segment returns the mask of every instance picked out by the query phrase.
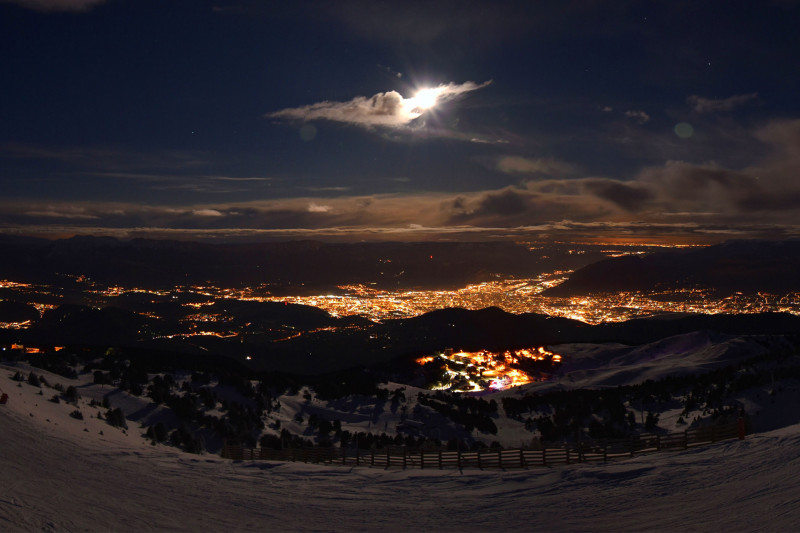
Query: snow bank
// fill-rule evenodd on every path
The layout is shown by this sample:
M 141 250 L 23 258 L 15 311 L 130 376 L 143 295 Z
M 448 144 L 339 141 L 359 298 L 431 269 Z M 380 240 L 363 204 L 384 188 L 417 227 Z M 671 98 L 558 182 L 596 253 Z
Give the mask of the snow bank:
M 800 463 L 796 451 L 800 446 L 800 426 L 795 425 L 771 432 L 681 452 L 646 455 L 605 464 L 585 464 L 520 471 L 492 471 L 380 470 L 297 464 L 231 462 L 212 455 L 189 455 L 164 446 L 153 446 L 140 436 L 139 427 L 124 432 L 88 415 L 81 421 L 68 417 L 73 406 L 48 402 L 49 388 L 41 397 L 35 387 L 10 381 L 8 368 L 0 368 L 0 388 L 11 396 L 8 406 L 0 406 L 0 531 L 132 531 L 155 530 L 186 531 L 276 531 L 417 530 L 462 531 L 494 530 L 677 531 L 795 531 L 800 523 Z M 69 385 L 64 378 L 53 377 L 53 381 Z

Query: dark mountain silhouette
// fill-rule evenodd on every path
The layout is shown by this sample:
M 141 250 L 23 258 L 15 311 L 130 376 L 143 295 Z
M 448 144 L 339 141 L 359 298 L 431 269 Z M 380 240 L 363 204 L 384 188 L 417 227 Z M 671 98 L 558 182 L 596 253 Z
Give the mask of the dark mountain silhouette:
M 69 286 L 69 276 L 86 276 L 98 282 L 153 287 L 210 283 L 233 286 L 269 282 L 269 292 L 288 286 L 295 294 L 301 286 L 315 291 L 349 282 L 374 282 L 376 287 L 459 285 L 488 278 L 490 272 L 520 273 L 541 267 L 542 255 L 533 254 L 528 247 L 505 243 L 363 244 L 327 244 L 309 241 L 259 244 L 214 245 L 189 242 L 79 238 L 57 241 L 0 237 L 0 250 L 7 253 L 0 265 L 0 279 L 46 283 L 53 281 L 51 297 L 42 292 L 37 298 L 62 298 L 60 307 L 34 319 L 29 330 L 2 330 L 2 341 L 37 345 L 70 345 L 99 348 L 118 347 L 199 355 L 222 355 L 256 370 L 316 374 L 401 361 L 447 348 L 497 350 L 572 342 L 615 342 L 640 344 L 683 333 L 705 330 L 733 334 L 797 334 L 800 330 L 800 317 L 785 314 L 671 316 L 592 326 L 577 321 L 534 314 L 511 314 L 494 307 L 480 310 L 444 309 L 413 318 L 373 323 L 363 318 L 336 318 L 315 307 L 269 302 L 222 300 L 204 306 L 212 300 L 199 292 L 173 291 L 161 296 L 148 292 L 106 298 L 101 309 L 88 305 L 63 304 L 70 301 L 94 302 L 93 297 L 67 298 L 69 291 L 85 291 L 86 285 Z M 646 290 L 659 287 L 706 285 L 723 290 L 800 290 L 800 241 L 772 242 L 733 242 L 702 249 L 679 250 L 602 261 L 575 272 L 568 282 L 551 292 L 627 290 Z M 0 316 L 34 318 L 32 308 L 1 301 Z M 208 314 L 213 319 L 186 321 L 189 314 Z M 205 328 L 218 335 L 198 335 Z
M 212 244 L 196 242 L 135 239 L 126 241 L 105 237 L 81 237 L 52 241 L 0 236 L 0 251 L 4 259 L 0 266 L 0 279 L 52 283 L 66 275 L 87 277 L 101 283 L 145 286 L 149 288 L 171 287 L 177 285 L 215 283 L 230 286 L 269 284 L 273 295 L 285 286 L 294 295 L 304 288 L 308 291 L 354 283 L 371 283 L 380 288 L 416 287 L 452 287 L 489 279 L 492 273 L 527 276 L 542 269 L 540 263 L 549 261 L 546 255 L 532 252 L 527 246 L 507 242 L 485 243 L 329 243 L 302 241 L 243 244 Z
M 727 315 L 689 315 L 678 318 L 670 316 L 631 320 L 626 322 L 601 324 L 592 326 L 579 321 L 536 314 L 512 314 L 496 308 L 488 308 L 481 310 L 445 309 L 414 318 L 389 322 L 375 326 L 374 331 L 402 338 L 415 338 L 431 347 L 435 345 L 440 349 L 447 346 L 468 349 L 494 349 L 574 342 L 620 342 L 626 344 L 640 344 L 679 334 L 702 330 L 733 334 L 800 334 L 800 317 L 784 313 L 774 313 Z
M 148 331 L 156 330 L 153 319 L 122 309 L 110 307 L 99 309 L 78 305 L 64 305 L 53 310 L 45 312 L 41 319 L 25 332 L 25 338 L 36 343 L 49 344 L 77 344 L 95 346 L 108 346 L 131 345 L 148 335 Z
M 643 256 L 626 256 L 602 260 L 577 270 L 564 283 L 545 292 L 548 296 L 567 296 L 592 293 L 627 291 L 646 291 L 671 288 L 702 287 L 712 288 L 722 293 L 765 291 L 783 293 L 800 290 L 800 240 L 780 241 L 732 241 L 706 248 L 671 250 L 657 252 Z
M 27 321 L 34 321 L 39 319 L 39 312 L 31 305 L 21 302 L 6 300 L 0 300 L 0 322 L 9 323 L 21 323 Z
M 46 312 L 40 319 L 38 312 L 32 308 L 36 316 L 30 329 L 16 332 L 16 338 L 32 344 L 65 344 L 95 346 L 174 345 L 179 350 L 197 351 L 199 346 L 204 346 L 206 351 L 212 348 L 222 353 L 233 354 L 240 353 L 238 340 L 197 337 L 196 342 L 187 344 L 181 340 L 171 341 L 159 339 L 163 334 L 181 332 L 180 319 L 198 310 L 177 305 L 161 304 L 152 309 L 167 310 L 170 315 L 154 318 L 126 309 L 110 306 L 99 309 L 85 305 L 67 304 Z M 204 313 L 223 316 L 224 320 L 209 323 L 205 329 L 209 331 L 238 331 L 255 345 L 271 343 L 274 339 L 322 328 L 373 324 L 369 320 L 358 317 L 335 318 L 321 309 L 309 306 L 294 304 L 229 301 L 216 303 L 203 308 Z M 274 335 L 263 333 L 264 339 L 260 341 L 257 334 L 248 334 L 248 330 L 256 332 L 266 332 L 275 331 Z M 183 332 L 188 336 L 192 333 L 184 326 Z M 231 350 L 227 345 L 235 346 Z
M 591 326 L 579 321 L 534 314 L 515 315 L 495 308 L 480 310 L 444 309 L 413 318 L 389 321 L 361 330 L 344 333 L 321 332 L 308 334 L 267 348 L 252 360 L 252 367 L 264 370 L 278 370 L 292 373 L 317 374 L 357 366 L 368 367 L 396 360 L 400 364 L 418 356 L 431 354 L 449 347 L 468 350 L 490 349 L 497 350 L 577 342 L 617 342 L 630 345 L 643 344 L 671 336 L 696 331 L 709 331 L 726 334 L 793 335 L 800 333 L 800 317 L 781 313 L 741 315 L 691 315 L 678 318 L 673 316 Z
M 262 302 L 229 300 L 231 301 L 218 301 L 204 310 L 209 313 L 218 313 L 228 316 L 237 324 L 250 324 L 254 330 L 259 330 L 271 328 L 290 327 L 303 331 L 326 327 L 341 327 L 347 325 L 367 325 L 372 323 L 368 319 L 356 316 L 337 318 L 332 317 L 328 312 L 316 307 L 305 305 L 274 302 Z
M 576 342 L 617 342 L 630 345 L 637 345 L 692 331 L 710 331 L 727 334 L 799 334 L 800 316 L 776 313 L 741 315 L 706 315 L 670 316 L 591 326 L 579 321 L 536 314 L 512 314 L 494 307 L 473 311 L 461 309 L 443 309 L 413 318 L 374 323 L 360 319 L 337 319 L 313 307 L 276 304 L 214 304 L 229 315 L 234 328 L 260 319 L 262 329 L 249 333 L 245 327 L 236 337 L 227 338 L 210 335 L 190 335 L 168 338 L 159 333 L 165 330 L 174 331 L 173 321 L 153 318 L 115 307 L 97 308 L 68 304 L 47 312 L 27 330 L 6 331 L 5 340 L 34 345 L 65 345 L 103 349 L 113 347 L 138 350 L 228 357 L 257 371 L 277 371 L 295 374 L 316 375 L 351 368 L 375 367 L 379 365 L 405 364 L 415 357 L 434 353 L 448 347 L 469 350 L 498 350 Z

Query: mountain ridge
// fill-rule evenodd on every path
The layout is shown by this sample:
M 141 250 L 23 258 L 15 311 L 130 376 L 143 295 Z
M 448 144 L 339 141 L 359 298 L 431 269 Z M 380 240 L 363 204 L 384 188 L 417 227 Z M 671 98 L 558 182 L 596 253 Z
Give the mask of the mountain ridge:
M 565 297 L 591 293 L 630 291 L 650 291 L 681 288 L 710 288 L 722 293 L 770 291 L 784 293 L 800 290 L 800 238 L 780 241 L 752 241 L 738 240 L 698 249 L 665 250 L 638 256 L 631 255 L 606 259 L 587 265 L 573 272 L 565 282 L 544 291 L 544 295 Z

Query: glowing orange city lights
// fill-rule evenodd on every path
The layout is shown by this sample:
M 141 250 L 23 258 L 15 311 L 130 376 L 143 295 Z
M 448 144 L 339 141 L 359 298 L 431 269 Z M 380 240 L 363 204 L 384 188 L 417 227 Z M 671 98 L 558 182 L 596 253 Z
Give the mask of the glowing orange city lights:
M 473 352 L 447 350 L 434 356 L 418 358 L 416 362 L 421 365 L 432 362 L 438 358 L 442 360 L 446 378 L 442 382 L 432 385 L 434 389 L 445 389 L 455 392 L 478 392 L 486 390 L 501 390 L 526 384 L 535 381 L 546 379 L 550 376 L 543 373 L 533 376 L 519 367 L 525 360 L 538 361 L 549 361 L 553 365 L 559 364 L 562 360 L 561 356 L 547 350 L 543 347 L 502 351 L 502 353 L 484 350 Z

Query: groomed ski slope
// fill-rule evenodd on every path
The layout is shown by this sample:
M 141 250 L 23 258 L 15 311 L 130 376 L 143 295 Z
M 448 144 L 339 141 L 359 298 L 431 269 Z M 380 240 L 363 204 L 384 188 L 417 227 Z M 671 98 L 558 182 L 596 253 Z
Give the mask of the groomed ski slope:
M 296 464 L 233 462 L 209 454 L 193 456 L 165 446 L 152 446 L 139 436 L 143 430 L 133 425 L 124 433 L 89 415 L 81 421 L 69 417 L 70 405 L 52 403 L 26 383 L 19 387 L 2 373 L 2 386 L 11 397 L 8 405 L 0 406 L 0 531 L 416 531 L 510 531 L 788 531 L 800 529 L 800 426 L 792 425 L 782 429 L 681 452 L 646 455 L 605 464 L 585 464 L 517 471 L 384 470 Z

